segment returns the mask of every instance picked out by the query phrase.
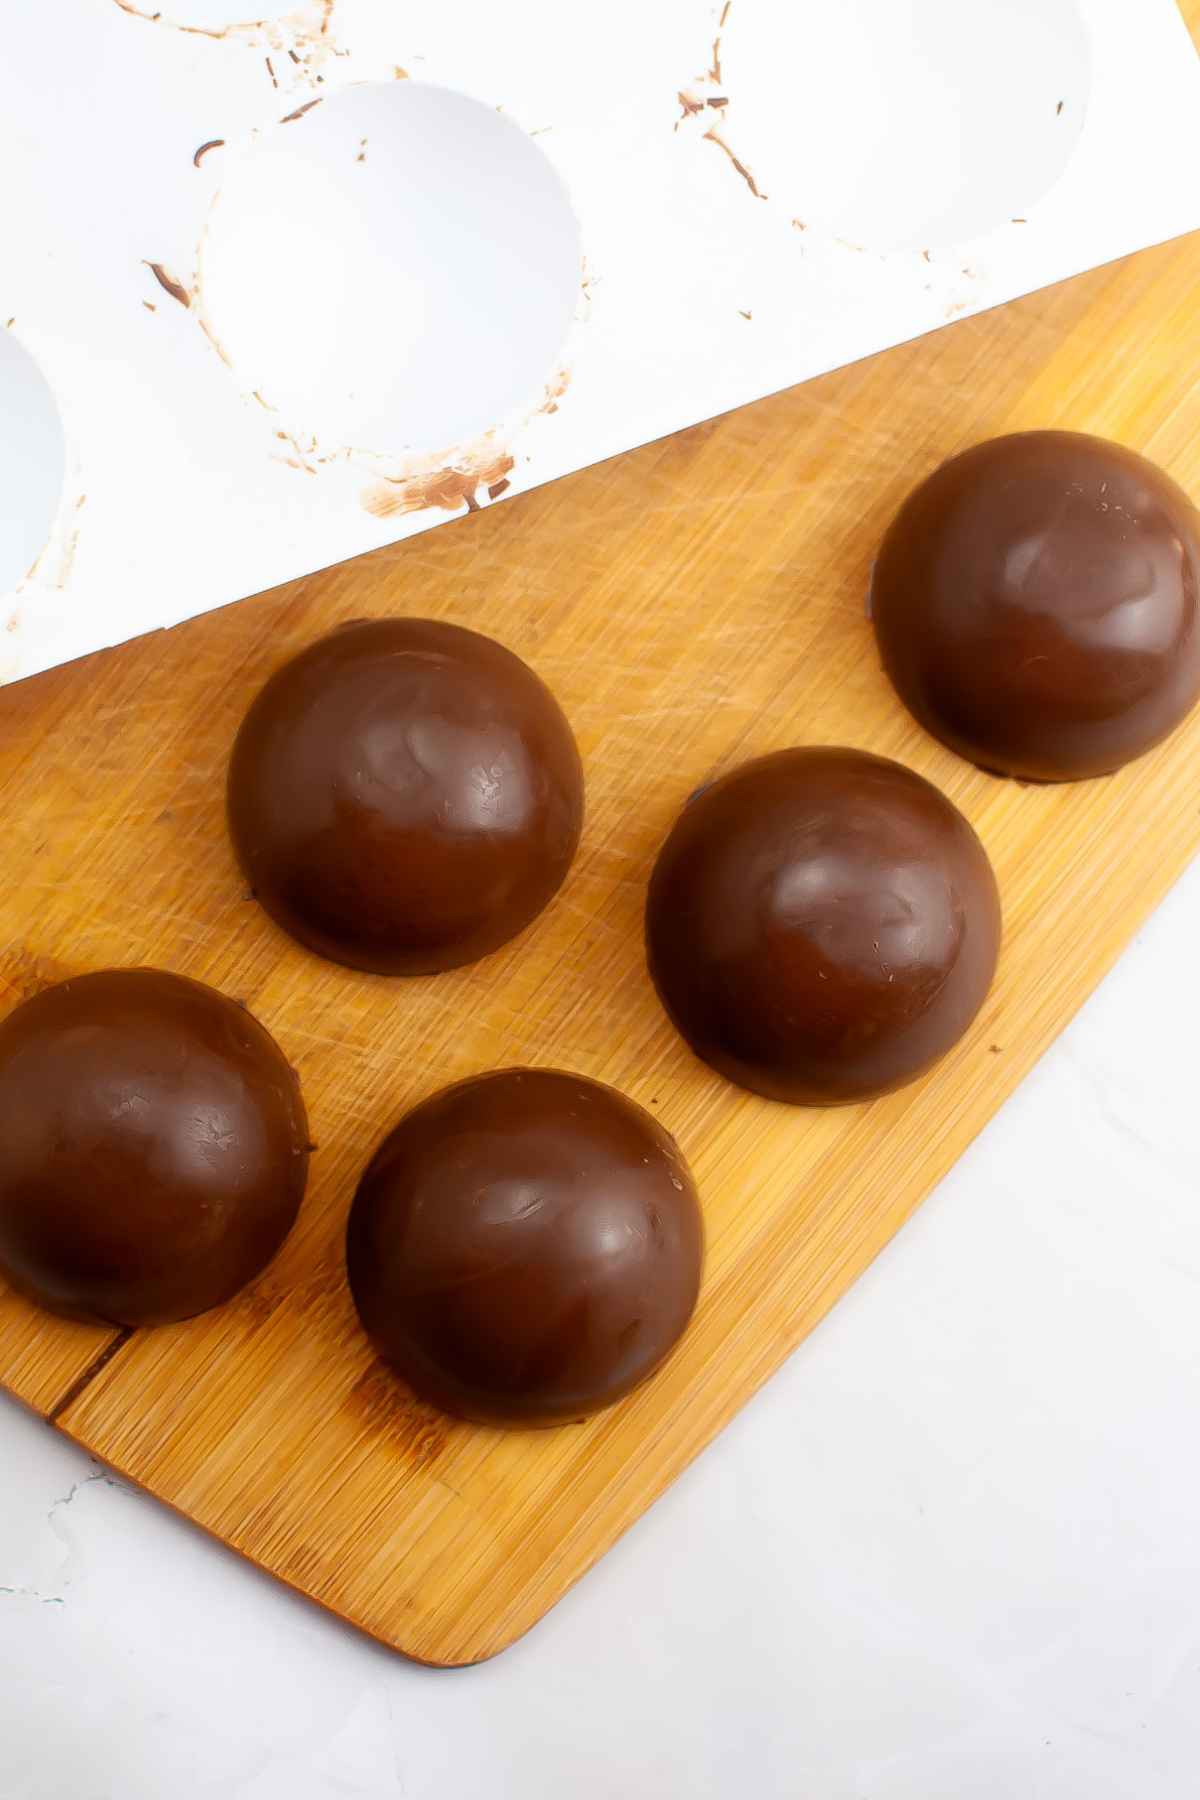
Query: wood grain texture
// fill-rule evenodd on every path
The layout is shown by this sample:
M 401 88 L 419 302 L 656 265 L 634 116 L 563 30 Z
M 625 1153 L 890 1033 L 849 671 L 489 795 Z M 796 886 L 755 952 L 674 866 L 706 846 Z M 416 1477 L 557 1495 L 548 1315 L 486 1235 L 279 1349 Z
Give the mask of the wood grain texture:
M 966 443 L 1006 430 L 1049 425 L 1095 430 L 1140 448 L 1200 492 L 1200 346 L 1192 322 L 1200 265 L 1200 238 L 1151 252 L 632 454 L 427 536 L 0 694 L 0 787 L 8 853 L 0 907 L 0 978 L 10 999 L 68 971 L 147 960 L 209 981 L 250 1003 L 300 1068 L 319 1149 L 300 1225 L 265 1277 L 230 1308 L 185 1326 L 135 1335 L 66 1404 L 59 1422 L 87 1448 L 302 1591 L 412 1657 L 452 1665 L 491 1656 L 529 1628 L 659 1494 L 846 1290 L 1051 1042 L 1200 845 L 1200 715 L 1153 757 L 1106 781 L 1044 790 L 989 779 L 921 735 L 884 683 L 863 609 L 869 566 L 884 525 L 912 482 Z M 702 1304 L 683 1349 L 645 1389 L 584 1427 L 506 1435 L 454 1424 L 416 1403 L 374 1361 L 356 1326 L 341 1272 L 341 1236 L 357 1175 L 374 1143 L 416 1098 L 477 1069 L 526 1061 L 572 1067 L 626 1089 L 677 1133 L 701 1183 L 711 1244 Z M 589 818 L 581 855 L 563 894 L 522 941 L 476 968 L 431 980 L 389 983 L 318 963 L 288 942 L 247 898 L 223 834 L 222 769 L 242 710 L 277 662 L 340 619 L 401 611 L 444 617 L 485 629 L 524 655 L 556 691 L 576 727 L 588 772 Z M 743 757 L 804 741 L 853 743 L 905 760 L 941 785 L 974 821 L 997 866 L 1006 908 L 1007 942 L 995 991 L 967 1041 L 921 1085 L 868 1107 L 797 1112 L 739 1094 L 693 1060 L 666 1025 L 643 970 L 640 909 L 652 855 L 688 792 Z M 51 1413 L 106 1344 L 0 1296 L 0 1379 Z

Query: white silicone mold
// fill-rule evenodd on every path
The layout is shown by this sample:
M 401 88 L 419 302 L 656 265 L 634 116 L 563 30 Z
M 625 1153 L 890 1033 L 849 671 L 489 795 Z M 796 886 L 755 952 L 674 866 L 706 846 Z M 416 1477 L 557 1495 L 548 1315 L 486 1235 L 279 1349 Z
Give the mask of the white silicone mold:
M 0 312 L 35 351 L 68 423 L 67 492 L 56 510 L 63 446 L 36 455 L 17 411 L 7 428 L 9 571 L 22 588 L 0 643 L 0 675 L 30 673 L 488 506 L 596 461 L 1200 224 L 1200 69 L 1173 0 L 1115 0 L 609 0 L 603 7 L 463 0 L 58 0 L 19 8 L 0 68 L 0 163 L 8 175 Z

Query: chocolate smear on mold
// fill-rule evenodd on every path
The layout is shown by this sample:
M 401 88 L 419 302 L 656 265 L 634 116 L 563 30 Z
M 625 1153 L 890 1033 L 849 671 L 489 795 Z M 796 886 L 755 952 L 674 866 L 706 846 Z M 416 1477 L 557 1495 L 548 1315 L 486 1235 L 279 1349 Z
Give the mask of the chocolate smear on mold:
M 274 87 L 296 87 L 310 80 L 323 81 L 317 67 L 331 55 L 343 54 L 334 44 L 331 33 L 335 0 L 313 0 L 276 20 L 254 19 L 230 22 L 222 26 L 194 25 L 172 18 L 160 9 L 150 10 L 133 0 L 112 0 L 127 16 L 184 34 L 238 44 L 288 58 L 292 67 L 284 72 L 288 80 L 282 81 L 270 54 L 265 55 L 265 68 Z
M 286 115 L 279 121 L 281 124 L 298 120 L 314 108 L 322 103 L 323 97 L 319 96 L 298 107 Z
M 710 141 L 719 147 L 727 157 L 736 171 L 745 182 L 753 195 L 759 199 L 767 200 L 767 195 L 760 190 L 752 173 L 736 154 L 728 143 L 715 128 L 711 128 L 703 134 L 706 141 Z
M 169 273 L 162 264 L 148 259 L 143 259 L 145 266 L 149 268 L 161 288 L 171 297 L 186 309 L 190 309 L 192 302 L 190 290 Z
M 374 517 L 381 519 L 437 508 L 449 512 L 456 512 L 463 507 L 470 511 L 480 510 L 476 492 L 481 487 L 488 489 L 507 480 L 515 466 L 515 460 L 509 452 L 495 454 L 491 460 L 467 465 L 462 468 L 444 467 L 427 474 L 376 482 L 363 494 L 363 507 Z

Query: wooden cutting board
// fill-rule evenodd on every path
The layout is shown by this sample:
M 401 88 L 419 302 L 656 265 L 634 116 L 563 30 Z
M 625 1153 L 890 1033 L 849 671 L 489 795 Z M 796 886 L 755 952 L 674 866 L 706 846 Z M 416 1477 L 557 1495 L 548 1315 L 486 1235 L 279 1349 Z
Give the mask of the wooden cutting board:
M 525 1632 L 643 1511 L 794 1348 L 900 1226 L 1065 1024 L 1200 845 L 1200 714 L 1164 749 L 1113 779 L 1052 790 L 999 782 L 954 759 L 911 724 L 881 676 L 863 603 L 881 529 L 910 486 L 947 455 L 984 436 L 1038 425 L 1091 429 L 1142 449 L 1200 494 L 1200 341 L 1194 327 L 1200 236 L 1087 276 L 375 555 L 0 693 L 0 1005 L 69 974 L 113 964 L 153 963 L 206 980 L 249 1002 L 299 1067 L 319 1148 L 300 1225 L 261 1282 L 228 1309 L 176 1328 L 122 1335 L 56 1323 L 0 1291 L 0 1380 L 95 1454 L 296 1588 L 413 1658 L 454 1665 L 489 1657 Z M 575 1068 L 625 1089 L 677 1133 L 700 1181 L 710 1236 L 703 1301 L 683 1349 L 646 1388 L 586 1426 L 506 1435 L 452 1423 L 414 1400 L 376 1363 L 358 1330 L 342 1276 L 342 1230 L 357 1176 L 375 1142 L 417 1098 L 472 1071 L 527 1061 Z M 796 742 L 846 742 L 905 760 L 940 784 L 975 822 L 997 866 L 1006 907 L 1007 943 L 995 991 L 967 1041 L 921 1085 L 870 1106 L 828 1112 L 788 1110 L 738 1093 L 693 1060 L 666 1024 L 645 975 L 640 934 L 644 884 L 657 846 L 688 792 L 740 759 Z M 223 833 L 222 770 L 247 702 L 279 661 L 339 620 L 395 612 L 442 616 L 486 630 L 514 648 L 554 687 L 576 728 L 588 771 L 589 820 L 579 861 L 561 897 L 519 943 L 475 968 L 436 979 L 389 983 L 319 963 L 289 943 L 247 897 Z

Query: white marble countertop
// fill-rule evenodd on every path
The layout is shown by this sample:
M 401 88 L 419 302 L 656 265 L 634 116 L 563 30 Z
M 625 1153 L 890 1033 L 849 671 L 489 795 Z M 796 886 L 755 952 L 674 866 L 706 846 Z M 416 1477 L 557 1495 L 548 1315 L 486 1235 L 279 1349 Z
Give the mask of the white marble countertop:
M 17 1406 L 0 1401 L 0 1800 L 384 1800 L 1117 1800 L 1194 1800 L 1200 1775 L 1200 1174 L 1195 1031 L 1200 1008 L 1199 865 L 1019 1093 L 847 1299 L 674 1489 L 533 1634 L 499 1661 L 445 1674 L 413 1668 L 346 1630 L 119 1483 Z

